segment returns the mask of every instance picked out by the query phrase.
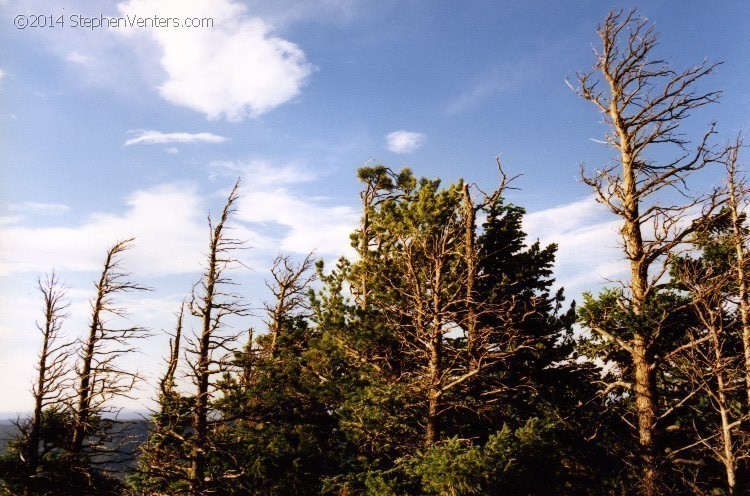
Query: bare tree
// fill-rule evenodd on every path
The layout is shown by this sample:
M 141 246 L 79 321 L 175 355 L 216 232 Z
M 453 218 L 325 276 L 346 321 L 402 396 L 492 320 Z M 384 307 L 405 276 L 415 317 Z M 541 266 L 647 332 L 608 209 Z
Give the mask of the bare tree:
M 658 37 L 646 20 L 637 16 L 635 10 L 625 13 L 619 9 L 611 12 L 597 30 L 603 45 L 594 52 L 596 60 L 591 71 L 578 74 L 577 94 L 596 105 L 610 129 L 604 142 L 618 153 L 613 163 L 590 173 L 582 172 L 583 182 L 594 189 L 599 201 L 622 220 L 623 249 L 630 266 L 630 277 L 624 284 L 627 289 L 619 304 L 637 316 L 642 315 L 649 301 L 657 291 L 657 282 L 666 271 L 668 255 L 683 242 L 693 229 L 687 219 L 690 207 L 698 202 L 692 199 L 680 206 L 662 205 L 654 196 L 666 187 L 684 194 L 686 178 L 713 160 L 708 140 L 714 132 L 713 124 L 691 152 L 688 148 L 689 143 L 679 132 L 680 124 L 693 110 L 718 100 L 719 92 L 700 93 L 694 88 L 697 81 L 713 72 L 717 65 L 705 62 L 677 73 L 662 60 L 652 58 Z M 589 321 L 591 328 L 632 356 L 634 372 L 634 389 L 642 466 L 641 490 L 644 495 L 652 496 L 659 493 L 658 426 L 659 412 L 656 376 L 659 365 L 654 349 L 662 336 L 658 329 L 634 329 L 627 335 L 616 335 L 601 322 Z M 671 146 L 675 154 L 663 162 L 654 162 L 652 150 Z
M 317 274 L 311 270 L 314 265 L 311 252 L 300 264 L 295 264 L 289 256 L 277 255 L 270 270 L 274 281 L 265 283 L 274 296 L 274 302 L 264 304 L 268 318 L 266 324 L 271 335 L 270 354 L 274 356 L 277 338 L 283 329 L 284 320 L 298 315 L 302 312 L 309 310 L 309 297 L 308 293 L 310 285 L 316 278 Z
M 43 413 L 45 409 L 61 407 L 67 403 L 70 393 L 70 375 L 69 360 L 72 354 L 72 343 L 64 341 L 61 331 L 61 325 L 68 315 L 67 287 L 61 283 L 54 270 L 43 279 L 38 279 L 37 286 L 43 297 L 43 323 L 37 322 L 36 326 L 42 337 L 42 345 L 36 366 L 37 378 L 33 388 L 34 408 L 33 415 L 28 424 L 21 429 L 24 436 L 27 476 L 25 494 L 32 494 L 35 477 L 40 466 L 40 460 L 48 448 L 45 443 L 40 453 L 40 435 L 43 425 Z
M 732 328 L 738 323 L 734 312 L 730 294 L 727 290 L 731 287 L 733 276 L 721 267 L 687 257 L 676 262 L 676 272 L 680 283 L 689 293 L 696 320 L 690 342 L 701 344 L 684 348 L 685 359 L 681 368 L 698 390 L 708 396 L 710 404 L 718 415 L 718 422 L 714 424 L 707 418 L 708 430 L 703 426 L 694 425 L 697 441 L 669 453 L 669 458 L 676 459 L 685 451 L 696 450 L 700 460 L 714 458 L 724 466 L 726 486 L 729 495 L 744 494 L 739 485 L 738 472 L 750 449 L 750 440 L 741 425 L 748 419 L 742 408 L 736 407 L 744 373 L 742 361 L 731 339 Z
M 480 270 L 480 257 L 477 251 L 477 228 L 476 221 L 477 213 L 498 201 L 509 187 L 510 183 L 519 176 L 509 177 L 504 172 L 498 157 L 497 164 L 501 179 L 498 187 L 491 194 L 486 194 L 475 185 L 476 195 L 472 191 L 472 185 L 463 182 L 462 189 L 462 219 L 463 231 L 462 256 L 464 268 L 465 300 L 464 304 L 465 312 L 461 319 L 461 325 L 466 335 L 469 358 L 469 371 L 478 372 L 482 365 L 481 360 L 487 345 L 488 333 L 486 329 L 482 332 L 480 321 L 482 314 L 488 312 L 499 315 L 497 305 L 492 309 L 484 302 L 479 301 L 477 297 L 477 287 L 481 277 Z
M 737 289 L 737 305 L 739 312 L 744 354 L 744 363 L 747 403 L 747 410 L 750 414 L 750 297 L 748 293 L 747 269 L 748 259 L 748 230 L 745 224 L 747 207 L 750 202 L 750 189 L 739 168 L 739 153 L 743 146 L 742 140 L 739 136 L 734 144 L 727 149 L 724 161 L 727 175 L 724 193 L 724 205 L 729 214 L 730 222 L 730 241 L 734 251 L 735 259 L 733 265 L 734 282 Z
M 71 445 L 71 452 L 77 454 L 82 452 L 86 436 L 91 433 L 91 421 L 103 411 L 106 403 L 117 397 L 128 397 L 140 376 L 137 371 L 125 370 L 119 363 L 120 359 L 126 355 L 137 352 L 131 340 L 148 337 L 148 332 L 145 328 L 136 326 L 110 328 L 110 320 L 114 318 L 122 319 L 127 317 L 127 311 L 119 305 L 115 298 L 127 292 L 138 292 L 150 289 L 132 281 L 129 274 L 123 270 L 121 263 L 121 255 L 131 247 L 134 239 L 130 238 L 116 243 L 108 250 L 100 278 L 96 285 L 97 294 L 91 303 L 92 311 L 88 336 L 82 344 L 79 354 L 79 361 L 76 372 L 78 381 L 74 408 L 74 427 Z
M 162 394 L 168 394 L 174 391 L 175 383 L 175 374 L 178 366 L 181 347 L 181 342 L 183 326 L 183 321 L 185 304 L 184 300 L 180 307 L 180 311 L 177 315 L 177 320 L 174 334 L 169 338 L 169 355 L 167 361 L 167 368 L 164 375 L 160 381 L 160 390 Z
M 209 215 L 209 243 L 205 271 L 200 281 L 194 285 L 189 306 L 191 314 L 201 320 L 201 328 L 199 334 L 189 341 L 188 351 L 191 356 L 189 364 L 196 389 L 191 447 L 190 492 L 196 496 L 204 494 L 206 483 L 212 478 L 207 472 L 206 460 L 209 449 L 209 409 L 214 391 L 212 377 L 225 372 L 234 356 L 232 347 L 238 337 L 236 333 L 221 332 L 229 315 L 242 316 L 248 312 L 239 295 L 229 290 L 234 284 L 227 274 L 228 270 L 241 264 L 236 255 L 237 251 L 245 248 L 245 243 L 228 235 L 231 228 L 227 223 L 236 210 L 235 204 L 239 198 L 239 178 L 228 197 L 218 223 L 214 224 Z

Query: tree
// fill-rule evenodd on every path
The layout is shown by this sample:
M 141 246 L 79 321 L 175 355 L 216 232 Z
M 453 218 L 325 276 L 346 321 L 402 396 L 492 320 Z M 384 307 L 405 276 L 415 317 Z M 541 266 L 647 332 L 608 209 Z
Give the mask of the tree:
M 218 223 L 214 224 L 209 215 L 209 242 L 206 265 L 201 280 L 195 284 L 188 306 L 192 315 L 200 319 L 201 323 L 200 331 L 189 343 L 188 351 L 191 356 L 189 363 L 196 390 L 194 397 L 192 435 L 190 439 L 191 452 L 190 493 L 199 496 L 205 492 L 207 484 L 215 482 L 217 474 L 207 473 L 207 459 L 213 454 L 209 437 L 209 412 L 214 392 L 212 377 L 225 372 L 232 356 L 231 344 L 238 338 L 236 334 L 222 333 L 226 318 L 232 315 L 242 316 L 247 314 L 247 309 L 237 294 L 227 289 L 234 284 L 227 274 L 228 270 L 240 264 L 234 252 L 244 248 L 243 242 L 230 236 L 227 222 L 236 210 L 235 204 L 239 198 L 239 178 L 228 196 Z
M 750 445 L 750 438 L 742 425 L 749 419 L 742 405 L 744 396 L 741 385 L 744 372 L 740 340 L 734 330 L 741 325 L 741 318 L 734 312 L 730 288 L 734 274 L 725 270 L 726 261 L 715 257 L 723 251 L 718 245 L 720 241 L 704 238 L 695 244 L 704 248 L 703 258 L 682 257 L 674 262 L 673 273 L 679 286 L 688 291 L 691 299 L 693 320 L 691 341 L 698 344 L 685 348 L 685 359 L 681 369 L 697 391 L 706 396 L 708 408 L 701 409 L 701 419 L 691 422 L 696 440 L 684 448 L 672 451 L 670 457 L 684 456 L 684 452 L 695 452 L 698 461 L 717 460 L 724 467 L 724 485 L 729 495 L 745 494 L 742 460 L 746 458 Z
M 634 10 L 627 13 L 615 9 L 597 29 L 603 45 L 595 53 L 596 61 L 591 71 L 578 74 L 578 94 L 595 105 L 603 114 L 610 131 L 606 134 L 606 144 L 618 152 L 615 162 L 589 174 L 582 172 L 583 181 L 594 189 L 599 201 L 622 220 L 621 231 L 624 253 L 630 265 L 630 278 L 623 283 L 627 289 L 615 299 L 640 324 L 618 334 L 596 315 L 583 309 L 583 317 L 588 327 L 614 343 L 632 359 L 635 398 L 642 468 L 641 493 L 650 496 L 659 494 L 660 466 L 659 441 L 659 393 L 656 379 L 659 366 L 656 350 L 663 335 L 661 330 L 641 318 L 659 291 L 658 282 L 666 270 L 669 254 L 683 243 L 694 229 L 686 219 L 696 200 L 677 206 L 665 205 L 656 199 L 656 194 L 668 187 L 683 192 L 687 177 L 714 160 L 708 141 L 714 132 L 712 125 L 692 152 L 688 150 L 688 143 L 678 131 L 681 123 L 693 110 L 718 100 L 719 92 L 700 93 L 695 87 L 697 81 L 713 72 L 717 65 L 705 62 L 677 73 L 663 61 L 652 57 L 658 36 Z M 675 148 L 675 156 L 662 162 L 655 161 L 654 148 Z
M 43 321 L 36 324 L 43 340 L 36 365 L 37 377 L 32 392 L 34 403 L 33 416 L 26 421 L 18 424 L 20 436 L 15 442 L 7 463 L 2 463 L 3 472 L 0 477 L 7 482 L 22 478 L 23 494 L 28 495 L 43 493 L 49 486 L 48 481 L 51 462 L 64 447 L 64 439 L 59 438 L 60 430 L 56 431 L 56 436 L 49 435 L 53 432 L 51 419 L 63 411 L 70 394 L 70 373 L 69 362 L 72 352 L 71 343 L 64 340 L 61 330 L 62 323 L 68 316 L 67 287 L 61 283 L 54 270 L 44 278 L 37 279 L 37 287 L 43 298 Z
M 160 380 L 157 395 L 157 408 L 151 416 L 151 426 L 146 440 L 139 448 L 140 452 L 135 473 L 129 480 L 130 485 L 136 490 L 147 494 L 185 491 L 187 486 L 185 482 L 189 480 L 189 451 L 188 432 L 192 425 L 191 398 L 183 395 L 176 389 L 176 380 L 175 375 L 179 364 L 185 303 L 183 302 L 177 315 L 177 321 L 174 333 L 169 340 L 169 354 L 166 362 L 167 366 L 164 374 Z
M 750 189 L 739 168 L 739 153 L 743 146 L 742 140 L 738 137 L 734 144 L 727 149 L 724 161 L 726 172 L 726 186 L 723 192 L 724 198 L 723 205 L 729 215 L 730 222 L 729 239 L 734 252 L 734 256 L 731 271 L 734 276 L 734 283 L 739 314 L 744 354 L 744 363 L 747 403 L 747 412 L 750 413 L 750 297 L 748 291 L 748 230 L 746 226 L 746 210 L 750 196 Z
M 70 470 L 75 476 L 64 482 L 73 494 L 84 492 L 92 494 L 106 493 L 122 485 L 119 480 L 111 476 L 111 472 L 133 457 L 124 447 L 129 441 L 129 433 L 120 429 L 114 429 L 115 420 L 105 418 L 105 414 L 115 411 L 108 404 L 113 398 L 128 397 L 140 378 L 139 372 L 122 368 L 120 361 L 124 356 L 138 352 L 132 341 L 149 336 L 148 330 L 142 327 L 129 325 L 113 326 L 117 321 L 126 319 L 127 312 L 116 299 L 124 293 L 148 291 L 148 288 L 132 281 L 129 273 L 122 269 L 122 254 L 132 246 L 134 239 L 130 238 L 115 243 L 107 252 L 100 278 L 95 285 L 96 295 L 91 301 L 91 313 L 88 336 L 80 343 L 75 374 L 75 396 L 70 407 L 72 414 L 72 432 L 68 448 Z
M 295 265 L 290 257 L 280 255 L 276 257 L 271 268 L 271 272 L 274 282 L 265 284 L 274 296 L 273 302 L 265 304 L 267 319 L 268 332 L 271 336 L 270 351 L 271 356 L 275 355 L 276 341 L 283 328 L 285 321 L 289 321 L 298 316 L 302 316 L 304 311 L 309 310 L 308 297 L 311 282 L 315 280 L 316 276 L 315 272 L 311 272 L 313 265 L 312 254 L 309 254 L 299 265 Z
M 235 364 L 239 370 L 237 374 L 226 375 L 219 385 L 222 395 L 214 404 L 223 418 L 230 419 L 216 434 L 223 456 L 223 469 L 232 474 L 232 479 L 222 490 L 227 493 L 261 495 L 293 495 L 320 494 L 325 478 L 337 471 L 341 462 L 340 435 L 336 428 L 336 400 L 327 394 L 329 378 L 318 373 L 317 332 L 308 322 L 310 308 L 307 294 L 315 277 L 310 254 L 297 264 L 288 256 L 278 255 L 271 268 L 271 280 L 266 283 L 274 299 L 265 303 L 267 331 L 255 335 L 242 352 L 235 353 Z
M 147 287 L 138 284 L 130 280 L 130 274 L 122 270 L 120 256 L 133 245 L 134 238 L 116 242 L 108 251 L 100 278 L 96 285 L 97 295 L 91 303 L 92 309 L 88 337 L 81 347 L 77 372 L 78 387 L 74 415 L 75 425 L 70 452 L 77 454 L 83 451 L 86 436 L 92 432 L 92 422 L 101 412 L 106 402 L 117 396 L 125 396 L 131 391 L 139 377 L 137 373 L 119 367 L 118 360 L 123 356 L 136 351 L 130 340 L 147 337 L 147 330 L 141 327 L 112 328 L 108 327 L 108 317 L 125 317 L 127 312 L 116 303 L 115 298 L 122 293 L 133 291 L 148 291 Z

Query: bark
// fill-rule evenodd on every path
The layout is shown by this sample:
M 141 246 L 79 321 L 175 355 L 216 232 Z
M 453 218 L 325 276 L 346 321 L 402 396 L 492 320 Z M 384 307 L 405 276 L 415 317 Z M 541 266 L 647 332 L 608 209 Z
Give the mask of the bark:
M 641 461 L 642 465 L 641 492 L 645 495 L 651 496 L 659 494 L 658 486 L 660 475 L 657 446 L 658 438 L 656 426 L 657 417 L 656 404 L 657 393 L 655 375 L 647 349 L 641 336 L 637 336 L 633 339 L 632 354 L 635 371 L 635 399 L 638 421 L 638 429 Z
M 224 357 L 213 356 L 216 349 L 226 350 L 237 336 L 219 336 L 218 331 L 222 324 L 222 319 L 229 315 L 246 315 L 246 308 L 239 301 L 239 296 L 225 291 L 222 287 L 233 284 L 224 274 L 224 270 L 240 262 L 233 256 L 233 250 L 244 249 L 244 243 L 227 235 L 227 220 L 235 212 L 234 205 L 239 197 L 238 191 L 240 180 L 238 179 L 230 193 L 224 207 L 219 222 L 214 226 L 209 217 L 209 245 L 205 272 L 201 280 L 194 288 L 190 304 L 191 313 L 201 319 L 201 327 L 190 351 L 195 358 L 191 363 L 193 377 L 196 387 L 196 393 L 193 414 L 193 432 L 190 449 L 191 464 L 189 477 L 190 493 L 194 496 L 199 496 L 205 494 L 207 478 L 207 454 L 209 450 L 209 413 L 211 394 L 211 377 L 223 370 Z
M 672 71 L 664 61 L 650 58 L 650 53 L 657 44 L 658 35 L 634 11 L 613 10 L 597 30 L 603 45 L 595 51 L 596 61 L 591 71 L 578 74 L 578 95 L 591 102 L 603 113 L 610 128 L 605 142 L 618 152 L 617 164 L 604 166 L 589 176 L 582 174 L 584 182 L 593 188 L 599 201 L 622 219 L 622 233 L 625 255 L 630 265 L 630 279 L 623 282 L 631 297 L 621 302 L 636 318 L 642 316 L 660 276 L 665 273 L 670 254 L 691 234 L 693 227 L 679 228 L 688 210 L 697 200 L 682 206 L 662 206 L 653 195 L 668 186 L 684 192 L 685 178 L 712 161 L 707 141 L 714 131 L 711 127 L 693 153 L 686 152 L 688 143 L 678 131 L 680 123 L 692 110 L 717 100 L 720 92 L 698 93 L 692 88 L 695 82 L 713 71 L 717 64 L 704 63 L 681 72 Z M 660 336 L 660 328 L 632 329 L 629 337 L 618 336 L 596 323 L 592 328 L 630 354 L 633 360 L 635 399 L 642 465 L 641 492 L 647 496 L 659 495 L 660 465 L 658 418 L 659 393 L 655 379 L 658 366 L 653 349 Z M 667 144 L 676 150 L 677 158 L 661 164 L 644 157 L 651 146 Z M 643 228 L 649 224 L 648 240 L 644 239 Z
M 432 446 L 439 440 L 440 434 L 441 393 L 442 393 L 441 383 L 442 363 L 442 332 L 433 330 L 432 338 L 430 343 L 429 370 L 428 412 L 426 429 L 425 446 L 428 448 Z
M 745 269 L 747 262 L 747 255 L 746 236 L 744 232 L 742 201 L 744 196 L 743 183 L 737 179 L 737 163 L 738 153 L 742 142 L 738 140 L 734 146 L 730 147 L 727 165 L 728 178 L 727 183 L 727 204 L 731 217 L 731 235 L 736 257 L 735 264 L 735 272 L 738 291 L 738 303 L 744 354 L 744 362 L 747 404 L 748 411 L 750 411 L 750 301 L 748 293 L 747 275 Z
M 58 279 L 54 272 L 43 281 L 38 280 L 38 288 L 43 295 L 44 303 L 44 325 L 36 325 L 42 334 L 42 346 L 37 364 L 37 380 L 33 390 L 34 406 L 26 448 L 27 460 L 27 484 L 25 488 L 25 494 L 30 495 L 33 491 L 33 479 L 36 475 L 40 464 L 39 454 L 40 433 L 43 421 L 43 408 L 65 401 L 66 395 L 64 391 L 67 386 L 65 382 L 70 343 L 59 343 L 61 322 L 67 317 L 66 310 L 69 304 L 65 300 L 66 288 L 60 284 Z
M 92 365 L 101 327 L 101 315 L 104 311 L 108 277 L 115 263 L 114 259 L 121 250 L 117 250 L 119 243 L 107 252 L 104 268 L 97 286 L 97 295 L 93 304 L 92 315 L 79 373 L 80 383 L 78 393 L 76 415 L 71 451 L 78 454 L 82 449 L 91 413 L 92 393 L 91 381 L 93 369 Z
M 430 334 L 428 376 L 428 412 L 425 443 L 427 448 L 433 446 L 440 438 L 440 423 L 443 367 L 442 361 L 443 335 L 441 312 L 442 308 L 441 293 L 442 289 L 442 264 L 438 262 L 435 267 L 435 272 L 433 278 L 432 311 L 432 320 Z
M 464 238 L 463 245 L 466 276 L 465 288 L 466 302 L 466 318 L 465 323 L 467 339 L 467 347 L 470 358 L 469 371 L 475 371 L 479 369 L 481 364 L 480 359 L 481 352 L 477 334 L 477 310 L 475 298 L 475 291 L 477 276 L 476 225 L 476 214 L 474 202 L 471 197 L 470 189 L 468 184 L 463 184 Z

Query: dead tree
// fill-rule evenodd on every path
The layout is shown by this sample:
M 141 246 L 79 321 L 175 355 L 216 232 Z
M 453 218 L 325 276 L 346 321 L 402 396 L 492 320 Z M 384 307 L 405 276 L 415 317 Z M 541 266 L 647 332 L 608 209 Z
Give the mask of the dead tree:
M 501 179 L 498 187 L 490 194 L 483 193 L 475 184 L 476 195 L 472 191 L 472 185 L 463 182 L 462 189 L 462 210 L 463 240 L 461 254 L 464 270 L 465 298 L 464 305 L 465 311 L 460 323 L 466 335 L 467 349 L 469 356 L 469 371 L 477 371 L 482 367 L 481 359 L 484 353 L 482 341 L 486 339 L 480 325 L 480 317 L 490 309 L 477 298 L 477 287 L 480 280 L 480 259 L 477 249 L 477 227 L 476 222 L 477 214 L 499 200 L 510 184 L 517 176 L 509 177 L 505 174 L 498 157 L 497 164 Z
M 706 395 L 710 404 L 718 415 L 718 423 L 713 423 L 707 419 L 708 430 L 695 426 L 696 442 L 670 452 L 669 457 L 678 460 L 684 451 L 697 451 L 699 461 L 714 458 L 724 466 L 726 487 L 729 495 L 744 494 L 740 487 L 738 474 L 750 448 L 750 439 L 741 425 L 749 418 L 737 404 L 744 374 L 743 362 L 732 344 L 731 334 L 738 321 L 729 291 L 732 285 L 733 274 L 724 271 L 722 267 L 687 257 L 676 262 L 676 273 L 681 286 L 688 291 L 696 320 L 690 342 L 697 344 L 685 348 L 681 372 L 687 376 L 697 390 Z
M 302 312 L 309 310 L 309 297 L 308 293 L 310 285 L 318 276 L 312 269 L 314 265 L 311 253 L 300 263 L 296 265 L 289 256 L 278 255 L 274 260 L 271 270 L 273 281 L 265 284 L 274 296 L 274 302 L 264 304 L 267 316 L 266 324 L 271 335 L 271 340 L 269 353 L 273 357 L 275 356 L 276 344 L 278 337 L 283 331 L 284 321 L 298 315 Z
M 239 179 L 229 194 L 218 223 L 214 224 L 209 215 L 209 242 L 206 265 L 201 280 L 195 284 L 189 304 L 190 313 L 201 320 L 201 327 L 195 338 L 189 341 L 188 352 L 191 356 L 189 364 L 196 389 L 193 418 L 193 433 L 190 439 L 191 453 L 190 493 L 196 496 L 204 494 L 206 483 L 212 479 L 207 472 L 206 460 L 210 448 L 209 431 L 209 411 L 214 390 L 212 382 L 213 377 L 226 371 L 234 355 L 233 345 L 238 337 L 236 333 L 222 332 L 227 318 L 231 316 L 242 316 L 247 314 L 247 307 L 242 303 L 239 295 L 230 290 L 234 284 L 226 271 L 241 264 L 235 253 L 245 248 L 245 243 L 230 236 L 229 218 L 236 212 L 236 203 L 239 198 Z
M 743 344 L 744 356 L 744 365 L 747 402 L 747 410 L 750 414 L 750 297 L 748 293 L 748 230 L 745 224 L 747 207 L 750 200 L 750 189 L 739 168 L 739 153 L 743 146 L 742 140 L 738 138 L 734 144 L 728 148 L 724 161 L 727 174 L 723 205 L 728 212 L 731 224 L 729 236 L 735 257 L 733 265 L 734 280 L 737 292 L 737 303 L 740 319 L 740 326 Z
M 72 343 L 64 341 L 61 331 L 62 322 L 68 317 L 67 287 L 63 285 L 54 271 L 43 279 L 38 279 L 37 286 L 43 297 L 44 307 L 44 322 L 35 324 L 42 335 L 42 345 L 36 366 L 37 378 L 33 388 L 34 408 L 33 415 L 29 423 L 22 430 L 26 438 L 24 454 L 26 456 L 27 482 L 25 489 L 25 494 L 32 494 L 35 477 L 40 466 L 40 457 L 44 455 L 45 448 L 40 452 L 40 436 L 43 420 L 44 409 L 62 407 L 68 402 L 70 391 L 70 375 L 69 360 L 72 354 Z
M 637 317 L 644 312 L 644 308 L 657 291 L 657 282 L 666 270 L 668 255 L 683 242 L 692 230 L 687 218 L 690 208 L 697 202 L 691 199 L 685 205 L 675 206 L 661 204 L 656 198 L 657 193 L 667 188 L 684 193 L 686 178 L 712 161 L 709 139 L 714 132 L 713 124 L 691 152 L 689 144 L 679 132 L 679 125 L 693 110 L 718 100 L 719 92 L 700 93 L 694 88 L 697 81 L 713 72 L 717 65 L 705 62 L 680 72 L 670 69 L 666 62 L 652 57 L 658 36 L 646 20 L 637 16 L 634 10 L 627 13 L 615 9 L 597 29 L 603 45 L 594 52 L 596 60 L 591 71 L 579 73 L 577 93 L 600 109 L 608 128 L 605 143 L 617 152 L 617 157 L 611 164 L 582 175 L 584 183 L 593 188 L 599 201 L 622 220 L 621 229 L 624 254 L 630 265 L 630 277 L 623 283 L 627 289 L 620 303 Z M 642 467 L 641 490 L 644 495 L 651 496 L 659 493 L 659 405 L 656 377 L 659 365 L 654 349 L 661 336 L 659 331 L 634 329 L 629 337 L 618 336 L 599 323 L 591 322 L 591 328 L 632 356 L 634 372 L 634 389 Z M 653 148 L 665 149 L 671 147 L 675 154 L 663 162 L 654 162 Z
M 126 370 L 118 363 L 123 356 L 137 352 L 132 340 L 148 337 L 148 332 L 145 328 L 136 326 L 120 327 L 110 327 L 111 319 L 125 319 L 128 313 L 115 300 L 124 293 L 146 291 L 150 289 L 132 281 L 129 274 L 123 270 L 121 263 L 121 255 L 131 247 L 134 239 L 130 238 L 116 243 L 108 250 L 100 278 L 96 285 L 96 296 L 91 302 L 92 311 L 88 335 L 80 348 L 76 373 L 77 379 L 76 399 L 73 407 L 74 417 L 74 428 L 71 445 L 71 453 L 80 454 L 83 450 L 86 437 L 91 433 L 92 426 L 91 421 L 97 418 L 104 410 L 106 403 L 117 397 L 128 397 L 140 377 L 137 371 Z

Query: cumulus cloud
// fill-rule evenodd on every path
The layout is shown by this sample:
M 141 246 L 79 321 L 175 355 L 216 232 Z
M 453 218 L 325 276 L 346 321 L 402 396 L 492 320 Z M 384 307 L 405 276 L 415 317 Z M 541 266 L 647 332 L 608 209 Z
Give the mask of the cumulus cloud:
M 424 134 L 416 132 L 401 130 L 389 133 L 386 137 L 386 146 L 389 151 L 399 154 L 403 154 L 413 152 L 422 146 L 426 138 Z
M 280 250 L 293 253 L 304 254 L 314 251 L 321 255 L 331 255 L 337 257 L 341 255 L 352 255 L 349 243 L 349 235 L 357 224 L 358 214 L 353 208 L 348 206 L 332 205 L 320 198 L 306 198 L 285 188 L 246 192 L 240 200 L 237 217 L 244 222 L 265 224 L 269 223 L 284 227 L 285 231 L 278 240 L 278 246 Z
M 167 77 L 159 86 L 160 95 L 169 102 L 204 113 L 210 119 L 224 118 L 234 121 L 262 115 L 298 96 L 312 69 L 303 52 L 296 44 L 272 34 L 271 28 L 262 19 L 249 16 L 245 5 L 232 0 L 130 0 L 117 5 L 121 15 L 148 17 L 154 15 L 180 19 L 189 18 L 209 18 L 213 20 L 213 27 L 197 28 L 155 28 L 147 31 L 161 51 L 160 65 Z M 123 29 L 121 33 L 132 38 L 143 36 L 143 29 Z
M 220 143 L 228 141 L 228 138 L 210 133 L 205 132 L 197 133 L 178 132 L 174 133 L 167 133 L 151 130 L 132 130 L 127 133 L 135 135 L 124 143 L 125 147 L 136 144 L 157 144 L 180 143 Z

